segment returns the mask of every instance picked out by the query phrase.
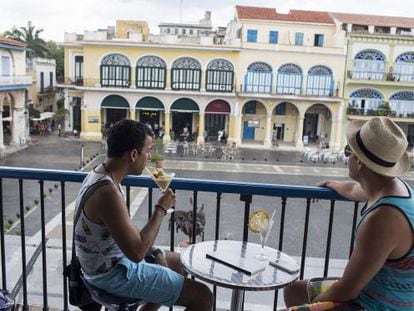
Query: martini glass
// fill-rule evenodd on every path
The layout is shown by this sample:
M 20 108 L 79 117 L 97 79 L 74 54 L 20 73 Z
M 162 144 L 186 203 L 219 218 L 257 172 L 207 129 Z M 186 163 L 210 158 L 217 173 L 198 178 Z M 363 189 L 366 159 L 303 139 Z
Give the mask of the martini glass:
M 145 167 L 145 168 L 150 175 L 153 181 L 155 182 L 162 192 L 165 192 L 168 188 L 172 180 L 175 175 L 175 173 L 168 174 L 161 168 Z

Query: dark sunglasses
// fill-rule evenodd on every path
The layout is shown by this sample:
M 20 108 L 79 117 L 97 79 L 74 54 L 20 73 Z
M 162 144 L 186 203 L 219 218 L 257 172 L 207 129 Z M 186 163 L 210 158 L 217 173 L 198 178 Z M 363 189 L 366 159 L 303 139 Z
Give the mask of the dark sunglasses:
M 344 154 L 347 158 L 348 157 L 352 154 L 352 151 L 349 145 L 346 145 L 344 148 Z

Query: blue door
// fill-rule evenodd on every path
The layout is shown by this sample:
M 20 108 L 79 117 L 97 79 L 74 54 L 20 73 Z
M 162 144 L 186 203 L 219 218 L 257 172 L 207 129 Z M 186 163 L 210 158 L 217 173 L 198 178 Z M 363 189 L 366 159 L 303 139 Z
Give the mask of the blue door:
M 243 135 L 243 139 L 248 140 L 252 140 L 254 139 L 255 129 L 254 127 L 249 127 L 248 125 L 248 121 L 246 121 L 244 122 Z

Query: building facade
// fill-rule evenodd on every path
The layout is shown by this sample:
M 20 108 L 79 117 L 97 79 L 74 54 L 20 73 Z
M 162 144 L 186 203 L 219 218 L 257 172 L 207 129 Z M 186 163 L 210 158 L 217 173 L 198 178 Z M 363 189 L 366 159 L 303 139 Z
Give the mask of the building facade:
M 414 18 L 390 17 L 336 13 L 331 14 L 347 33 L 347 52 L 345 82 L 343 95 L 346 104 L 347 120 L 361 119 L 366 120 L 373 116 L 384 115 L 391 117 L 406 133 L 411 148 L 414 143 Z
M 362 34 L 368 37 L 363 44 L 357 43 L 361 35 L 348 30 L 348 22 L 337 13 L 292 10 L 286 14 L 277 13 L 276 9 L 236 6 L 234 19 L 229 22 L 222 44 L 201 40 L 197 43 L 173 42 L 157 42 L 138 40 L 132 32 L 127 36 L 119 32 L 115 38 L 103 33 L 90 35 L 94 40 L 75 34 L 65 34 L 65 85 L 65 106 L 68 112 L 66 130 L 79 129 L 81 138 L 87 140 L 100 139 L 106 127 L 125 117 L 145 122 L 158 131 L 162 130 L 164 141 L 183 138 L 184 127 L 188 129 L 197 144 L 216 139 L 218 132 L 224 130 L 227 141 L 242 145 L 254 144 L 270 147 L 274 141 L 282 142 L 299 148 L 309 142 L 323 142 L 337 150 L 343 143 L 343 130 L 347 117 L 352 88 L 363 89 L 373 82 L 373 78 L 362 80 L 350 77 L 346 73 L 353 70 L 354 59 L 359 51 L 370 50 L 373 34 Z M 411 28 L 395 26 L 395 37 L 390 34 L 389 45 L 394 41 L 396 57 L 410 58 L 409 50 L 412 45 Z M 393 64 L 393 73 L 401 79 L 410 79 L 410 68 L 400 64 Z M 392 82 L 394 90 L 406 82 L 388 81 L 385 77 L 381 82 L 385 86 Z M 406 86 L 403 96 L 407 96 L 410 81 Z M 404 35 L 409 29 L 410 36 Z M 366 73 L 358 73 L 362 78 Z M 395 95 L 390 91 L 389 96 Z
M 29 92 L 29 105 L 40 112 L 56 112 L 57 108 L 56 104 L 57 98 L 56 66 L 55 59 L 39 58 L 27 59 L 27 72 L 32 75 L 32 87 Z
M 0 156 L 2 156 L 10 150 L 18 148 L 26 145 L 30 138 L 29 128 L 28 101 L 28 91 L 32 85 L 32 77 L 26 74 L 26 46 L 24 43 L 1 36 L 0 37 L 0 134 Z

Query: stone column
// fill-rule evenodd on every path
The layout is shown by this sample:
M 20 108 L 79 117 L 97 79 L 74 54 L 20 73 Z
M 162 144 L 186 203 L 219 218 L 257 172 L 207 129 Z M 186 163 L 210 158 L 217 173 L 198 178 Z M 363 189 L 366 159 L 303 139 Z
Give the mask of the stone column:
M 11 145 L 17 146 L 21 144 L 25 144 L 25 131 L 24 108 L 24 103 L 25 101 L 24 90 L 18 91 L 13 92 L 14 101 L 12 104 L 12 117 L 11 140 Z
M 205 115 L 200 113 L 199 115 L 199 119 L 198 130 L 197 144 L 204 144 L 204 139 L 205 121 Z
M 230 122 L 233 122 L 234 124 L 234 131 L 233 142 L 237 143 L 236 144 L 236 145 L 240 145 L 242 141 L 242 134 L 241 127 L 242 119 L 242 115 L 236 115 L 231 117 Z
M 266 124 L 265 133 L 264 146 L 269 147 L 271 146 L 271 134 L 272 130 L 271 121 L 272 115 L 270 114 L 266 114 Z
M 165 144 L 170 142 L 171 140 L 171 138 L 169 134 L 170 132 L 170 113 L 166 111 L 165 110 L 164 119 L 164 124 L 165 122 L 164 130 L 163 143 Z
M 70 103 L 70 98 L 68 93 L 68 89 L 65 88 L 64 91 L 64 128 L 62 129 L 64 132 L 67 131 L 72 131 L 72 126 L 71 121 L 72 113 Z
M 131 109 L 130 110 L 130 119 L 132 120 L 136 120 L 136 112 L 135 108 Z
M 303 147 L 303 131 L 304 119 L 305 119 L 303 114 L 300 114 L 298 120 L 297 128 L 296 133 L 296 144 L 295 142 L 296 147 Z

